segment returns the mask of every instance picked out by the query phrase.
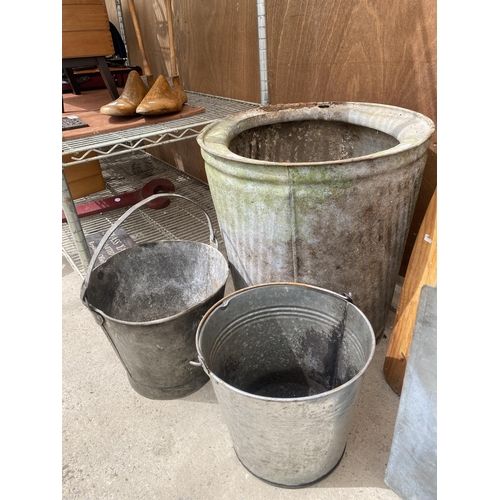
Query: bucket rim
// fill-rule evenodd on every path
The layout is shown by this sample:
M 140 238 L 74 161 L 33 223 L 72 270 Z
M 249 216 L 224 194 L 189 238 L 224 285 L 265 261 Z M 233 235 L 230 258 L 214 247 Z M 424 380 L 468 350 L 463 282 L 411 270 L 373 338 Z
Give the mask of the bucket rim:
M 95 306 L 89 303 L 87 295 L 88 286 L 83 282 L 81 288 L 82 289 L 81 300 L 84 305 L 92 311 L 109 320 L 116 323 L 132 326 L 143 326 L 156 325 L 179 318 L 191 312 L 201 304 L 208 301 L 218 294 L 226 285 L 229 277 L 230 271 L 228 263 L 226 258 L 222 252 L 216 248 L 203 242 L 188 240 L 160 240 L 160 241 L 140 243 L 132 247 L 127 248 L 116 255 L 132 251 L 136 248 L 141 246 L 159 244 L 176 244 L 180 243 L 206 247 L 209 251 L 221 257 L 225 265 L 225 278 L 220 286 L 215 292 L 188 308 L 176 314 L 163 318 L 142 322 L 121 320 L 110 316 Z M 101 265 L 91 270 L 91 274 L 99 270 Z M 102 264 L 104 265 L 115 256 L 112 256 Z
M 229 388 L 239 394 L 249 398 L 263 401 L 284 403 L 293 402 L 301 402 L 315 400 L 330 396 L 337 392 L 343 391 L 347 387 L 351 385 L 364 376 L 374 357 L 376 346 L 376 337 L 372 325 L 364 313 L 354 304 L 338 293 L 328 289 L 313 285 L 303 283 L 291 282 L 272 282 L 259 284 L 249 286 L 233 292 L 224 297 L 207 310 L 198 325 L 195 338 L 195 344 L 199 362 L 207 375 L 219 384 Z M 271 286 L 292 286 L 312 289 L 334 295 L 348 303 L 352 307 L 365 319 L 371 333 L 372 345 L 367 360 L 361 370 L 354 376 L 346 382 L 332 389 L 314 395 L 291 398 L 283 398 L 263 396 L 250 393 L 237 388 L 222 379 L 209 368 L 201 352 L 201 331 L 208 318 L 213 311 L 235 296 L 251 290 Z
M 329 101 L 323 102 L 280 104 L 262 106 L 232 114 L 206 125 L 196 139 L 203 152 L 216 157 L 251 165 L 263 166 L 292 167 L 323 165 L 340 165 L 387 157 L 424 145 L 435 131 L 435 124 L 430 118 L 416 111 L 392 105 L 376 103 Z M 390 148 L 366 155 L 343 159 L 305 162 L 281 162 L 260 160 L 238 155 L 229 149 L 229 145 L 236 136 L 247 130 L 261 126 L 285 122 L 302 121 L 310 121 L 318 118 L 327 121 L 335 121 L 367 127 L 390 135 L 398 140 L 398 144 Z M 380 127 L 381 119 L 386 119 L 384 127 Z M 331 114 L 331 120 L 326 119 Z

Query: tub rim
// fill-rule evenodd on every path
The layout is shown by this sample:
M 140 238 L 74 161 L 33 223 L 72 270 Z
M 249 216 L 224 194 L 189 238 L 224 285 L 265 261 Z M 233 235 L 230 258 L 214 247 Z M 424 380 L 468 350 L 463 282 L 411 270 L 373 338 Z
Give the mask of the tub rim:
M 85 292 L 82 299 L 83 304 L 92 312 L 113 323 L 131 326 L 138 326 L 143 327 L 157 325 L 174 321 L 190 314 L 201 306 L 214 298 L 221 290 L 227 286 L 227 282 L 229 278 L 230 271 L 227 259 L 221 251 L 208 244 L 202 242 L 187 240 L 160 240 L 160 241 L 140 243 L 119 253 L 127 252 L 127 250 L 133 250 L 143 245 L 160 245 L 164 246 L 177 245 L 180 243 L 205 248 L 211 253 L 227 265 L 224 269 L 225 279 L 217 289 L 209 295 L 191 306 L 177 313 L 165 317 L 144 321 L 133 321 L 116 318 L 110 315 L 89 301 L 88 292 L 89 285 L 84 290 L 84 284 L 81 285 L 81 292 Z M 96 266 L 93 271 L 99 268 L 101 266 Z M 91 275 L 88 285 L 90 284 Z M 107 261 L 102 264 L 105 265 Z
M 271 282 L 253 285 L 233 292 L 224 297 L 211 306 L 203 316 L 198 325 L 195 338 L 195 344 L 197 352 L 198 360 L 207 375 L 218 384 L 248 398 L 263 401 L 281 403 L 290 403 L 305 402 L 323 399 L 341 391 L 345 391 L 349 386 L 353 385 L 364 376 L 374 357 L 376 348 L 376 337 L 372 325 L 364 313 L 354 304 L 338 293 L 328 289 L 313 285 L 295 282 Z M 211 370 L 202 354 L 201 345 L 201 331 L 209 316 L 214 310 L 228 301 L 233 297 L 247 291 L 268 286 L 291 286 L 312 289 L 330 294 L 335 295 L 349 303 L 365 319 L 371 333 L 373 342 L 368 357 L 361 370 L 346 382 L 332 389 L 317 394 L 306 396 L 290 398 L 283 398 L 263 396 L 247 392 L 232 385 L 221 378 Z
M 297 103 L 268 105 L 235 113 L 213 122 L 205 127 L 196 138 L 201 149 L 208 154 L 220 158 L 245 164 L 289 167 L 302 166 L 345 164 L 395 155 L 418 147 L 426 143 L 435 131 L 435 124 L 431 119 L 420 113 L 404 108 L 391 105 L 374 103 L 329 101 L 325 102 Z M 236 136 L 247 130 L 261 126 L 285 122 L 319 120 L 336 121 L 370 128 L 387 134 L 399 141 L 398 145 L 371 154 L 344 159 L 306 162 L 279 162 L 254 159 L 236 154 L 229 149 L 229 145 Z

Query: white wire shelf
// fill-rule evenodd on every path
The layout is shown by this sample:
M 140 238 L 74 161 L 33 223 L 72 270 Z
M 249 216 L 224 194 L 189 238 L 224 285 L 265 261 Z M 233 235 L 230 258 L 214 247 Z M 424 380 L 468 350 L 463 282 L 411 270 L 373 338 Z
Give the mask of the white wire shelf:
M 135 151 L 188 139 L 196 137 L 205 126 L 218 119 L 223 118 L 231 114 L 261 106 L 259 104 L 200 93 L 187 91 L 188 103 L 193 106 L 205 108 L 205 112 L 175 120 L 89 136 L 62 141 L 62 155 L 70 155 L 70 161 L 63 163 L 61 167 L 93 161 L 97 158 L 117 156 Z
M 200 205 L 210 216 L 217 238 L 220 251 L 225 254 L 224 242 L 219 227 L 208 185 L 187 174 L 144 151 L 135 151 L 122 159 L 106 158 L 102 159 L 102 171 L 106 185 L 106 189 L 79 199 L 78 204 L 96 201 L 105 197 L 111 197 L 141 189 L 148 181 L 157 178 L 167 178 L 175 185 L 175 193 L 185 196 Z M 191 240 L 210 244 L 210 235 L 208 225 L 203 212 L 186 201 L 173 198 L 166 209 L 152 209 L 145 206 L 138 209 L 121 226 L 136 244 L 164 240 Z M 83 232 L 86 236 L 107 231 L 129 207 L 125 207 L 80 218 Z M 73 269 L 84 279 L 87 271 L 87 263 L 83 262 L 72 236 L 68 223 L 64 222 L 62 226 L 62 252 Z
M 62 206 L 67 218 L 67 225 L 81 264 L 84 268 L 88 265 L 90 258 L 89 248 L 85 238 L 85 232 L 80 221 L 64 174 L 64 170 L 66 166 L 84 163 L 97 159 L 101 160 L 145 150 L 152 147 L 171 143 L 196 137 L 206 125 L 234 113 L 259 107 L 259 103 L 255 103 L 195 92 L 187 91 L 188 103 L 193 106 L 205 108 L 203 113 L 165 122 L 141 126 L 123 130 L 97 134 L 80 138 L 70 139 L 62 142 L 62 155 L 68 155 L 69 159 L 62 162 Z

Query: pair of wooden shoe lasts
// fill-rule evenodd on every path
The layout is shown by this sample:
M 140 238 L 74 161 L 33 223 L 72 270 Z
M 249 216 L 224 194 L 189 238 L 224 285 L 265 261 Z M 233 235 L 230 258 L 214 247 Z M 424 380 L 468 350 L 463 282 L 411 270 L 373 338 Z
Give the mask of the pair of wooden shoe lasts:
M 180 111 L 187 100 L 187 96 L 183 89 L 178 76 L 172 78 L 174 90 L 170 85 L 164 76 L 160 75 L 149 90 L 136 70 L 132 70 L 129 74 L 122 93 L 118 99 L 100 108 L 100 114 L 114 116 L 130 116 L 135 114 L 148 115 L 157 115 L 171 113 Z

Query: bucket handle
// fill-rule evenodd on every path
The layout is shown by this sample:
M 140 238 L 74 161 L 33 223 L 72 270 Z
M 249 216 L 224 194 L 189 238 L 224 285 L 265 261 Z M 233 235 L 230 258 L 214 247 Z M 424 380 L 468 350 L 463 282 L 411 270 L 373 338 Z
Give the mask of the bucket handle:
M 157 193 L 159 194 L 154 194 L 140 201 L 127 210 L 108 230 L 102 238 L 94 252 L 88 267 L 86 275 L 82 287 L 80 296 L 83 303 L 86 304 L 85 297 L 86 292 L 91 273 L 94 267 L 94 265 L 102 249 L 109 238 L 121 223 L 131 215 L 136 210 L 142 206 L 160 197 L 177 198 L 181 198 L 192 203 L 202 210 L 207 218 L 210 234 L 210 245 L 217 249 L 218 249 L 218 244 L 212 222 L 208 214 L 199 204 L 184 196 L 174 193 Z

